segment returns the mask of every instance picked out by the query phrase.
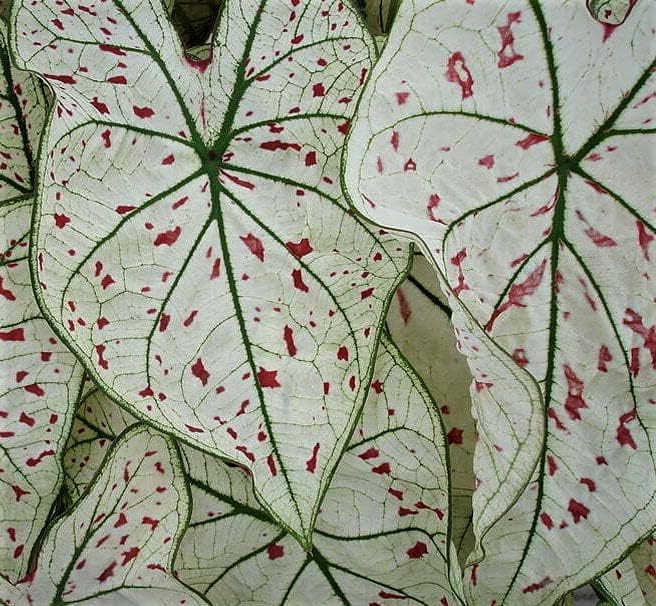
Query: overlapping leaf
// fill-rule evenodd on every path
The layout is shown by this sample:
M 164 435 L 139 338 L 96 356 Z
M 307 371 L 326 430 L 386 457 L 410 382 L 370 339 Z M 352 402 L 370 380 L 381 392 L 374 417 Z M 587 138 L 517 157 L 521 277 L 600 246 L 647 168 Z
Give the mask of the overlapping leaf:
M 253 470 L 256 491 L 276 518 L 308 544 L 319 500 L 357 417 L 365 392 L 386 301 L 407 261 L 407 250 L 372 232 L 346 212 L 339 186 L 339 156 L 359 89 L 365 79 L 375 51 L 353 10 L 341 3 L 228 0 L 223 7 L 210 62 L 187 59 L 159 0 L 116 0 L 73 7 L 51 0 L 34 4 L 26 0 L 13 3 L 14 49 L 19 64 L 42 75 L 58 96 L 42 151 L 34 257 L 41 302 L 98 383 L 137 415 L 210 452 L 235 459 Z
M 619 606 L 648 606 L 642 594 L 633 563 L 629 556 L 596 580 L 594 584 L 598 589 L 599 593 L 604 596 L 610 603 Z
M 29 604 L 108 604 L 182 604 L 194 606 L 208 605 L 206 601 L 172 576 L 172 564 L 178 544 L 189 518 L 189 497 L 178 449 L 171 439 L 140 423 L 124 432 L 110 450 L 100 471 L 73 510 L 58 520 L 49 531 L 40 553 L 36 572 L 31 579 L 20 584 Z
M 253 495 L 250 476 L 243 468 L 231 467 L 190 447 L 184 447 L 194 502 L 191 523 L 180 548 L 177 566 L 180 578 L 204 593 L 213 604 L 223 606 L 231 604 L 382 604 L 459 604 L 460 571 L 449 536 L 448 482 L 444 446 L 444 436 L 439 417 L 429 395 L 392 344 L 383 339 L 364 411 L 349 447 L 335 473 L 320 514 L 312 554 L 308 555 L 259 505 Z M 120 429 L 126 421 L 116 406 L 103 395 L 89 396 L 80 409 L 72 435 L 75 443 L 65 457 L 70 478 L 81 487 L 87 467 L 97 464 L 96 458 L 86 459 L 85 447 L 105 449 L 113 437 L 113 425 Z
M 15 582 L 27 572 L 30 553 L 56 496 L 61 479 L 60 452 L 66 440 L 81 378 L 81 370 L 74 358 L 56 337 L 41 315 L 32 292 L 27 255 L 32 204 L 32 153 L 43 124 L 45 105 L 37 80 L 31 75 L 18 73 L 11 66 L 5 43 L 5 26 L 0 22 L 0 379 L 0 537 L 0 573 Z
M 350 136 L 344 181 L 358 209 L 382 225 L 406 232 L 418 239 L 457 296 L 494 341 L 536 380 L 542 391 L 545 441 L 530 482 L 493 513 L 474 498 L 479 550 L 468 574 L 471 603 L 548 604 L 618 560 L 656 521 L 656 478 L 653 452 L 656 429 L 656 348 L 656 292 L 654 288 L 653 115 L 654 107 L 654 12 L 639 2 L 623 25 L 609 33 L 579 2 L 551 3 L 512 1 L 492 3 L 416 0 L 403 3 L 380 61 L 365 92 Z M 481 490 L 505 489 L 505 476 L 492 459 L 475 467 Z M 482 418 L 483 407 L 474 399 L 480 435 L 505 436 L 501 418 Z M 480 377 L 483 391 L 495 387 L 493 378 Z M 498 460 L 516 456 L 499 444 Z M 491 452 L 481 443 L 476 458 Z
M 587 5 L 590 12 L 597 20 L 605 24 L 605 36 L 609 36 L 615 27 L 623 23 L 638 0 L 587 0 Z
M 417 254 L 414 258 L 412 270 L 407 279 L 397 290 L 387 316 L 387 324 L 393 341 L 424 381 L 433 398 L 440 408 L 448 445 L 451 482 L 452 539 L 463 559 L 471 552 L 471 499 L 475 483 L 473 468 L 473 459 L 476 436 L 475 424 L 471 414 L 471 399 L 469 394 L 472 378 L 464 356 L 457 351 L 450 319 L 451 312 L 438 288 L 435 273 L 424 257 Z

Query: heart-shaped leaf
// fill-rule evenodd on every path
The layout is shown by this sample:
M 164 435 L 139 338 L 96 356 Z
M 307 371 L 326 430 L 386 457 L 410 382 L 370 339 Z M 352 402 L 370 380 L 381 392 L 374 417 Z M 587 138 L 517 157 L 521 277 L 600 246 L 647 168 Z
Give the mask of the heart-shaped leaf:
M 646 603 L 642 593 L 631 557 L 627 557 L 600 577 L 595 580 L 594 585 L 597 589 L 598 593 L 611 603 L 620 606 L 650 606 Z
M 67 436 L 82 375 L 81 368 L 48 326 L 37 306 L 32 290 L 27 255 L 32 204 L 32 150 L 42 127 L 45 104 L 38 80 L 28 74 L 20 73 L 12 68 L 5 44 L 5 25 L 0 23 L 0 537 L 0 573 L 15 582 L 27 573 L 30 554 L 58 492 L 62 476 L 60 458 Z
M 387 324 L 393 341 L 425 383 L 434 400 L 438 404 L 445 427 L 449 457 L 452 520 L 451 537 L 463 560 L 470 552 L 472 547 L 471 524 L 472 509 L 471 500 L 475 484 L 473 461 L 476 431 L 471 412 L 470 390 L 472 378 L 464 356 L 458 352 L 450 320 L 451 311 L 438 287 L 435 272 L 423 256 L 415 254 L 411 273 L 397 290 L 387 316 Z
M 654 274 L 654 183 L 652 114 L 654 109 L 654 13 L 645 2 L 637 4 L 625 23 L 609 36 L 603 26 L 592 18 L 582 2 L 511 1 L 495 3 L 431 2 L 404 2 L 361 102 L 348 145 L 344 181 L 358 209 L 380 224 L 414 235 L 477 322 L 517 365 L 531 373 L 542 393 L 544 445 L 530 483 L 494 513 L 475 504 L 475 528 L 480 545 L 468 572 L 470 602 L 477 604 L 548 604 L 593 577 L 623 556 L 656 522 L 656 475 L 655 470 L 656 402 L 656 296 Z M 506 485 L 492 460 L 475 467 L 482 491 Z M 484 409 L 474 401 L 481 435 L 506 435 L 499 429 L 504 417 L 480 416 Z M 515 455 L 498 442 L 497 460 Z M 495 387 L 490 376 L 480 380 Z
M 318 518 L 313 551 L 309 554 L 261 508 L 253 494 L 250 474 L 242 467 L 229 466 L 191 447 L 183 447 L 190 479 L 193 504 L 191 522 L 180 548 L 176 567 L 181 579 L 205 594 L 212 604 L 323 604 L 459 604 L 460 569 L 450 538 L 448 488 L 444 435 L 439 416 L 429 394 L 391 342 L 383 338 L 364 411 L 350 444 L 334 475 Z M 122 427 L 125 421 L 116 405 L 101 394 L 89 397 L 79 410 L 73 435 L 76 443 L 64 459 L 78 482 L 84 475 L 78 471 L 80 464 L 97 465 L 97 457 L 85 461 L 85 443 L 92 450 L 107 448 L 113 436 L 112 426 Z
M 30 604 L 107 604 L 183 604 L 187 606 L 207 605 L 205 599 L 175 579 L 171 572 L 177 547 L 189 517 L 189 495 L 177 447 L 171 439 L 141 423 L 125 431 L 116 441 L 104 460 L 102 468 L 73 510 L 58 520 L 49 531 L 40 553 L 36 572 L 32 578 L 21 585 Z
M 339 156 L 357 95 L 374 57 L 374 47 L 356 14 L 343 3 L 227 0 L 223 7 L 210 62 L 187 58 L 159 0 L 115 0 L 72 8 L 55 0 L 33 3 L 27 0 L 13 3 L 14 51 L 21 65 L 43 76 L 58 97 L 43 147 L 34 252 L 39 296 L 51 319 L 103 389 L 142 419 L 211 453 L 235 459 L 253 471 L 256 492 L 275 517 L 307 545 L 323 492 L 355 423 L 364 398 L 386 302 L 407 263 L 406 249 L 371 231 L 348 213 L 339 188 Z

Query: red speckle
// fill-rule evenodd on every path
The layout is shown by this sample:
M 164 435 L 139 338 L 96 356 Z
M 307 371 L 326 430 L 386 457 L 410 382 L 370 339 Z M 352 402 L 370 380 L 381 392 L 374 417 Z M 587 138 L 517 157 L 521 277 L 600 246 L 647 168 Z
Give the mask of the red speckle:
M 548 529 L 552 529 L 554 526 L 553 520 L 552 519 L 548 514 L 544 512 L 540 514 L 540 519 L 544 526 Z
M 101 281 L 101 286 L 103 290 L 105 290 L 111 285 L 115 283 L 115 281 L 111 275 L 107 274 L 108 275 L 105 275 Z
M 582 518 L 586 520 L 590 511 L 585 505 L 573 499 L 570 499 L 567 510 L 571 513 L 573 517 L 574 523 L 578 523 Z
M 357 456 L 363 460 L 367 460 L 378 457 L 380 453 L 379 452 L 376 448 L 372 447 Z
M 159 321 L 159 332 L 165 332 L 170 322 L 170 315 L 163 313 L 162 314 Z
M 267 456 L 266 461 L 267 465 L 269 468 L 271 475 L 275 477 L 277 474 L 277 470 L 275 462 L 275 460 L 272 454 L 271 454 Z
M 535 145 L 549 140 L 548 136 L 536 133 L 530 133 L 523 139 L 516 141 L 515 145 L 525 150 Z
M 119 48 L 118 47 L 106 44 L 101 44 L 97 47 L 100 51 L 116 55 L 117 56 L 127 56 L 126 52 Z
M 292 328 L 285 324 L 283 331 L 283 338 L 287 348 L 287 350 L 290 356 L 295 356 L 297 352 L 297 348 L 294 341 Z
M 291 44 L 296 45 L 296 44 L 300 44 L 303 40 L 304 39 L 304 35 L 302 34 L 300 34 L 291 39 Z
M 251 233 L 244 236 L 240 236 L 240 240 L 244 243 L 253 255 L 257 257 L 260 261 L 264 262 L 264 257 L 265 253 L 263 245 L 260 239 L 255 236 Z
M 136 116 L 143 119 L 151 118 L 155 113 L 151 108 L 147 107 L 140 107 L 133 104 L 133 111 Z
M 399 304 L 399 309 L 403 322 L 407 325 L 412 313 L 409 303 L 402 288 L 398 288 L 396 294 Z
M 221 260 L 217 258 L 218 259 L 215 259 L 213 264 L 212 269 L 210 276 L 210 280 L 217 279 L 220 275 L 220 268 Z
M 40 464 L 45 457 L 52 456 L 56 454 L 54 450 L 47 450 L 41 452 L 38 456 L 34 458 L 30 458 L 26 460 L 26 465 L 29 467 L 34 467 Z
M 340 346 L 338 349 L 337 354 L 337 359 L 339 360 L 348 361 L 349 357 L 348 349 L 344 346 Z
M 107 360 L 103 357 L 106 349 L 105 345 L 100 344 L 95 347 L 96 352 L 98 359 L 98 365 L 103 369 L 107 370 L 109 366 Z
M 445 74 L 447 81 L 455 83 L 459 85 L 461 89 L 462 100 L 473 95 L 473 86 L 474 82 L 470 71 L 466 65 L 465 60 L 461 52 L 455 52 L 449 57 Z
M 641 221 L 637 220 L 636 225 L 638 233 L 638 241 L 639 245 L 642 250 L 645 260 L 650 261 L 649 252 L 648 248 L 650 244 L 654 239 L 653 235 L 647 233 L 646 226 Z
M 267 370 L 260 366 L 257 373 L 257 377 L 259 385 L 264 388 L 276 388 L 281 386 L 277 379 L 278 370 Z
M 399 147 L 399 143 L 400 137 L 398 132 L 396 131 L 392 131 L 391 137 L 390 139 L 390 143 L 395 152 L 397 152 Z
M 102 583 L 106 581 L 110 577 L 114 576 L 114 570 L 118 562 L 113 561 L 108 567 L 104 569 L 102 573 L 97 577 L 97 580 Z
M 6 332 L 0 332 L 0 341 L 9 341 L 16 342 L 25 340 L 24 335 L 24 328 L 16 328 Z
M 371 287 L 361 291 L 360 296 L 361 300 L 363 300 L 371 296 L 373 293 L 375 289 Z
M 124 552 L 122 552 L 123 559 L 121 563 L 122 566 L 125 566 L 128 562 L 137 557 L 141 549 L 135 546 Z
M 126 524 L 127 522 L 127 518 L 123 512 L 121 512 L 117 520 L 113 526 L 114 528 L 118 528 Z
M 311 151 L 306 154 L 305 159 L 305 166 L 308 166 L 307 167 L 316 165 L 317 161 L 316 160 L 316 153 L 315 151 Z
M 30 494 L 30 492 L 22 489 L 18 486 L 16 485 L 12 485 L 11 487 L 15 495 L 15 498 L 16 502 L 20 502 L 20 500 L 22 496 Z
M 313 448 L 311 457 L 306 461 L 306 470 L 311 473 L 314 473 L 316 469 L 318 453 L 320 448 L 320 444 L 316 443 Z
M 293 280 L 293 284 L 296 289 L 306 293 L 309 292 L 309 287 L 303 282 L 301 271 L 298 269 L 293 269 L 291 275 Z
M 391 472 L 391 468 L 389 462 L 385 462 L 377 466 L 373 467 L 372 467 L 371 471 L 379 475 L 389 475 Z
M 325 94 L 325 89 L 322 83 L 317 83 L 312 86 L 312 93 L 313 97 L 323 97 Z
M 148 516 L 144 516 L 141 523 L 144 525 L 149 525 L 151 528 L 151 532 L 155 530 L 158 526 L 159 524 L 159 520 L 155 519 L 152 518 Z
M 501 45 L 500 49 L 497 53 L 498 60 L 497 64 L 499 68 L 506 68 L 512 65 L 517 61 L 524 59 L 523 55 L 516 52 L 514 48 L 514 36 L 511 29 L 513 23 L 521 22 L 521 12 L 512 12 L 507 14 L 507 20 L 505 25 L 496 27 L 501 39 Z
M 463 430 L 453 426 L 447 434 L 447 444 L 455 444 L 459 445 L 463 443 Z
M 163 165 L 171 165 L 175 162 L 175 158 L 173 154 L 170 154 L 163 159 L 161 163 Z
M 36 422 L 35 418 L 28 415 L 24 412 L 21 412 L 21 414 L 19 418 L 19 422 L 24 424 L 30 427 L 34 426 Z
M 597 370 L 604 372 L 608 372 L 607 363 L 613 359 L 607 346 L 602 344 L 599 351 L 598 358 Z
M 34 382 L 33 384 L 24 387 L 24 390 L 30 393 L 39 397 L 44 397 L 45 393 L 44 389 Z
M 596 485 L 594 481 L 592 479 L 588 478 L 581 478 L 579 483 L 586 485 L 588 489 L 590 492 L 594 492 L 596 489 Z
M 181 232 L 181 228 L 177 225 L 174 229 L 165 231 L 158 234 L 154 242 L 154 245 L 157 246 L 165 245 L 170 246 L 174 244 L 180 236 Z
M 523 299 L 534 294 L 537 290 L 542 281 L 547 261 L 545 258 L 539 266 L 532 271 L 523 282 L 517 284 L 513 284 L 508 293 L 508 299 L 495 309 L 486 325 L 486 330 L 491 331 L 495 320 L 503 313 L 514 306 L 519 307 L 527 307 Z
M 267 547 L 267 555 L 270 560 L 274 560 L 280 558 L 284 556 L 284 546 L 277 544 L 272 544 Z
M 428 553 L 428 550 L 426 544 L 420 541 L 417 541 L 414 546 L 413 546 L 406 551 L 409 558 L 414 559 L 418 559 L 422 557 Z
M 202 358 L 198 358 L 196 362 L 192 365 L 191 369 L 192 375 L 198 378 L 202 385 L 206 387 L 210 374 L 205 368 L 201 359 Z
M 90 102 L 93 107 L 102 115 L 105 115 L 110 113 L 107 105 L 103 102 L 98 99 L 98 97 L 93 97 L 92 101 Z
M 620 416 L 619 420 L 619 424 L 616 431 L 616 439 L 621 446 L 627 446 L 637 451 L 637 445 L 634 440 L 630 431 L 626 426 L 627 423 L 635 419 L 635 411 L 631 411 Z
M 478 160 L 478 164 L 488 169 L 494 168 L 493 167 L 495 163 L 494 155 L 486 155 Z
M 187 424 L 185 424 L 185 426 L 190 433 L 204 433 L 204 430 L 201 428 Z
M 411 158 L 409 158 L 405 163 L 403 167 L 404 172 L 412 171 L 416 171 L 416 165 L 415 161 Z
M 554 581 L 549 577 L 544 577 L 543 579 L 536 583 L 529 584 L 529 585 L 523 588 L 522 592 L 525 594 L 534 592 L 540 590 L 548 585 Z
M 269 151 L 274 151 L 281 150 L 285 151 L 289 149 L 292 149 L 296 151 L 300 151 L 302 146 L 298 143 L 293 143 L 285 142 L 278 140 L 272 141 L 267 141 L 260 144 L 260 148 Z
M 376 381 L 372 382 L 371 387 L 376 394 L 381 394 L 383 391 L 383 383 L 378 380 L 374 380 Z
M 295 257 L 300 258 L 310 253 L 314 250 L 310 244 L 309 240 L 306 238 L 302 238 L 299 242 L 295 243 L 290 241 L 286 242 L 286 247 Z
M 553 476 L 558 468 L 558 466 L 553 456 L 551 455 L 547 455 L 546 460 L 547 458 L 548 472 L 549 476 Z
M 409 97 L 410 93 L 406 92 L 396 92 L 395 94 L 397 105 L 404 105 Z
M 584 384 L 569 365 L 565 364 L 563 367 L 564 372 L 568 385 L 568 392 L 565 404 L 565 408 L 572 420 L 580 420 L 581 417 L 578 411 L 582 408 L 587 408 L 587 405 L 583 398 Z
M 50 80 L 62 83 L 63 84 L 75 84 L 76 80 L 72 76 L 68 75 L 43 74 L 44 77 Z
M 64 228 L 71 220 L 67 215 L 55 213 L 54 215 L 54 219 L 56 227 L 60 229 Z
M 108 77 L 107 82 L 114 84 L 125 85 L 127 85 L 127 81 L 126 77 L 122 75 Z
M 115 212 L 122 215 L 130 212 L 135 209 L 135 206 L 127 205 L 120 205 L 115 208 Z

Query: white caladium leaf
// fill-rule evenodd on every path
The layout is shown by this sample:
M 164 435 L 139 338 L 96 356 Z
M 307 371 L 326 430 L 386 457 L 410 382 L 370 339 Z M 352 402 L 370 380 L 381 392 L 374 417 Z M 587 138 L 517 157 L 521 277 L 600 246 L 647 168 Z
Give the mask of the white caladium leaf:
M 611 604 L 618 606 L 650 606 L 645 601 L 638 581 L 633 563 L 630 557 L 627 557 L 600 577 L 595 580 L 594 584 L 600 594 Z
M 306 553 L 259 508 L 250 493 L 250 480 L 238 469 L 231 469 L 196 451 L 186 450 L 194 505 L 191 523 L 182 543 L 176 565 L 181 579 L 205 594 L 212 604 L 221 606 L 251 604 L 402 604 L 460 605 L 461 573 L 449 534 L 448 479 L 443 431 L 439 415 L 427 391 L 391 342 L 382 339 L 370 392 L 355 434 L 336 471 L 318 517 L 312 553 Z
M 102 468 L 74 508 L 54 523 L 47 535 L 39 556 L 37 569 L 31 579 L 20 584 L 30 604 L 91 604 L 95 605 L 136 604 L 181 604 L 195 606 L 208 605 L 205 599 L 175 579 L 172 573 L 172 563 L 181 537 L 189 518 L 189 496 L 177 446 L 171 439 L 140 423 L 124 432 L 109 451 Z
M 15 582 L 27 573 L 30 554 L 58 492 L 61 479 L 61 453 L 69 430 L 82 373 L 79 365 L 49 327 L 38 308 L 32 290 L 27 256 L 32 205 L 32 150 L 43 123 L 45 106 L 38 82 L 32 75 L 17 72 L 11 66 L 5 43 L 5 25 L 0 24 L 0 431 L 0 573 Z
M 471 550 L 471 499 L 475 484 L 473 461 L 476 433 L 474 421 L 472 417 L 470 390 L 472 378 L 464 356 L 458 352 L 450 320 L 451 312 L 437 284 L 437 278 L 433 269 L 423 256 L 415 254 L 411 273 L 397 290 L 388 312 L 387 323 L 393 341 L 423 380 L 440 410 L 447 440 L 451 481 L 452 539 L 461 557 L 465 558 Z
M 250 475 L 245 468 L 229 466 L 195 449 L 183 445 L 191 486 L 193 506 L 191 521 L 180 548 L 176 567 L 181 579 L 205 594 L 211 603 L 219 606 L 254 604 L 344 604 L 462 604 L 460 595 L 461 574 L 449 536 L 448 481 L 443 428 L 431 397 L 391 342 L 382 340 L 368 398 L 352 441 L 333 477 L 318 519 L 311 556 L 264 510 L 254 497 Z M 105 449 L 125 422 L 117 405 L 100 392 L 89 396 L 78 412 L 75 426 L 85 430 L 72 432 L 72 439 L 77 442 L 66 455 L 67 472 L 72 469 L 76 483 L 88 472 L 77 471 L 84 458 L 83 444 L 91 445 L 89 450 Z M 92 468 L 99 463 L 93 456 L 85 463 Z
M 211 453 L 235 459 L 253 471 L 256 492 L 277 519 L 308 545 L 318 503 L 355 423 L 365 395 L 386 302 L 407 263 L 407 250 L 385 236 L 376 235 L 346 211 L 339 184 L 339 155 L 357 96 L 374 56 L 374 46 L 355 12 L 341 3 L 229 0 L 223 6 L 209 63 L 187 58 L 159 0 L 115 0 L 74 8 L 49 0 L 35 4 L 28 0 L 13 3 L 14 51 L 21 66 L 41 74 L 58 96 L 42 153 L 34 252 L 39 297 L 50 318 L 102 388 L 139 417 Z
M 541 390 L 544 440 L 530 483 L 493 513 L 474 498 L 478 548 L 467 575 L 470 602 L 477 604 L 549 604 L 619 560 L 656 522 L 656 475 L 653 455 L 656 424 L 656 296 L 654 274 L 653 133 L 654 87 L 654 13 L 646 3 L 638 3 L 625 23 L 609 36 L 581 2 L 476 2 L 411 0 L 402 4 L 382 55 L 360 103 L 348 145 L 344 181 L 357 208 L 379 224 L 412 235 L 431 256 L 451 290 L 500 348 L 535 379 Z M 474 465 L 481 490 L 506 487 L 492 457 Z M 489 415 L 474 399 L 480 435 L 505 435 L 500 426 L 504 418 Z M 489 376 L 481 381 L 483 391 L 495 385 Z M 475 458 L 491 453 L 481 442 Z

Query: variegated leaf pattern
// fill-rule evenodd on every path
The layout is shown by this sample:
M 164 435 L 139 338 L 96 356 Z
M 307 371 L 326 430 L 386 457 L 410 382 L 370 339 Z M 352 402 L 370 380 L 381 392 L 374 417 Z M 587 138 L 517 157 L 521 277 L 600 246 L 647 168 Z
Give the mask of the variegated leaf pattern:
M 394 342 L 422 379 L 439 407 L 444 424 L 449 456 L 451 483 L 452 539 L 463 561 L 472 549 L 471 522 L 472 509 L 471 499 L 475 484 L 473 461 L 476 432 L 471 412 L 470 386 L 476 389 L 464 356 L 458 352 L 450 320 L 451 312 L 437 284 L 437 278 L 433 269 L 423 255 L 415 254 L 411 272 L 396 292 L 387 316 L 387 325 Z
M 0 572 L 14 583 L 28 571 L 29 557 L 58 491 L 62 476 L 60 458 L 70 425 L 81 377 L 81 368 L 42 318 L 33 294 L 27 257 L 32 206 L 32 153 L 43 125 L 45 105 L 38 80 L 28 74 L 20 73 L 12 68 L 5 43 L 6 27 L 0 22 L 0 203 Z
M 178 449 L 172 439 L 143 424 L 138 424 L 124 432 L 116 441 L 108 453 L 102 467 L 74 508 L 54 523 L 41 549 L 36 573 L 17 587 L 23 588 L 28 603 L 38 605 L 92 604 L 97 606 L 123 604 L 207 606 L 206 600 L 173 577 L 172 564 L 181 536 L 189 519 L 189 495 Z M 7 601 L 8 606 L 14 606 L 14 601 Z
M 227 465 L 195 449 L 183 445 L 192 491 L 193 510 L 190 525 L 181 545 L 176 568 L 181 579 L 205 594 L 212 604 L 221 606 L 255 604 L 376 604 L 388 606 L 399 604 L 460 605 L 461 573 L 449 535 L 448 482 L 443 431 L 439 415 L 428 393 L 392 343 L 384 338 L 381 344 L 367 402 L 350 444 L 334 475 L 319 516 L 312 554 L 304 552 L 295 540 L 257 503 L 251 487 L 252 479 L 245 468 Z M 65 459 L 70 478 L 82 485 L 86 471 L 80 472 L 80 465 L 97 465 L 98 458 L 85 459 L 84 445 L 104 450 L 114 437 L 113 426 L 122 427 L 126 421 L 118 407 L 101 394 L 88 398 L 78 413 L 72 439 L 78 443 L 69 450 Z
M 339 157 L 358 93 L 370 67 L 375 48 L 358 17 L 346 4 L 291 0 L 227 0 L 222 8 L 210 62 L 187 58 L 159 0 L 116 0 L 74 7 L 52 0 L 35 4 L 27 0 L 13 4 L 13 48 L 20 65 L 41 75 L 58 96 L 41 156 L 34 258 L 40 300 L 52 320 L 102 388 L 141 418 L 209 452 L 237 460 L 253 471 L 256 492 L 272 514 L 308 545 L 319 501 L 359 414 L 373 367 L 373 356 L 387 302 L 408 261 L 406 249 L 347 213 L 339 185 Z
M 578 0 L 559 3 L 533 1 L 476 2 L 409 0 L 402 4 L 382 55 L 362 97 L 346 150 L 344 182 L 358 210 L 381 225 L 412 235 L 429 254 L 455 294 L 495 343 L 532 375 L 542 391 L 544 444 L 530 482 L 495 513 L 474 504 L 478 549 L 467 572 L 469 600 L 475 604 L 549 604 L 620 559 L 656 522 L 656 472 L 653 453 L 656 424 L 656 292 L 654 286 L 654 177 L 653 144 L 655 12 L 645 3 L 638 3 L 623 25 L 609 33 Z M 475 464 L 480 489 L 506 485 L 492 458 L 487 465 Z M 479 433 L 506 435 L 499 427 L 500 418 L 482 418 L 475 400 Z

